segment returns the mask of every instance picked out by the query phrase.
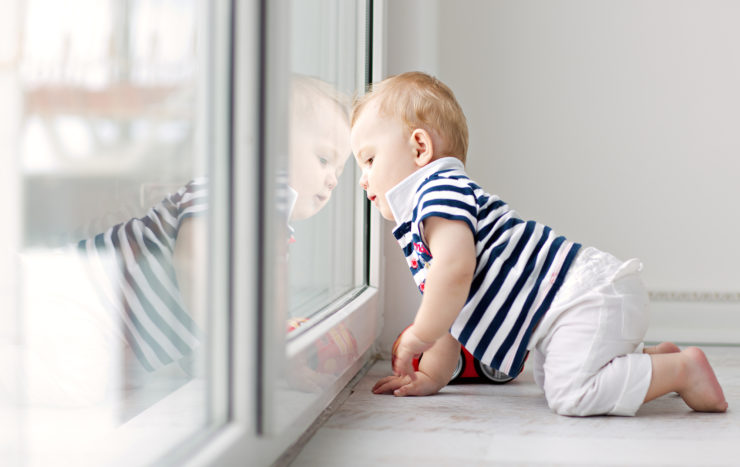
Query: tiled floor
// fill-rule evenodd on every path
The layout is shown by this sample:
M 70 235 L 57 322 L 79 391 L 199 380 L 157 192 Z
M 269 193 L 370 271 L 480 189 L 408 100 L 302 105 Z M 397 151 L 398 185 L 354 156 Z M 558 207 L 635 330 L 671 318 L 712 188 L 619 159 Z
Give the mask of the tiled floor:
M 503 386 L 483 385 L 454 385 L 446 387 L 436 396 L 420 398 L 399 398 L 372 394 L 370 389 L 378 378 L 389 373 L 391 365 L 386 361 L 376 362 L 356 386 L 345 402 L 315 434 L 292 463 L 292 467 L 405 466 L 572 465 L 625 465 L 678 466 L 740 465 L 740 347 L 704 347 L 722 385 L 730 408 L 725 414 L 708 414 L 692 412 L 677 395 L 668 395 L 644 405 L 635 417 L 606 417 L 572 418 L 555 415 L 548 409 L 542 393 L 527 370 L 516 380 Z

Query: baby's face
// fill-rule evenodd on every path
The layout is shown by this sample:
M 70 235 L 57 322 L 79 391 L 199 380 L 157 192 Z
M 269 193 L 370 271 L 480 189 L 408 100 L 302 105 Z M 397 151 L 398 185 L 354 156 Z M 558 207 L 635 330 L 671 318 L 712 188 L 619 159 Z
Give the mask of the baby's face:
M 359 182 L 360 186 L 365 190 L 368 198 L 379 210 L 382 216 L 388 220 L 395 220 L 386 198 L 386 192 L 395 186 L 419 168 L 415 163 L 416 153 L 416 147 L 410 134 L 400 120 L 380 115 L 377 104 L 371 101 L 362 111 L 352 127 L 350 139 L 352 150 L 355 155 L 356 160 L 362 170 L 362 175 Z
M 298 194 L 291 217 L 292 220 L 301 220 L 314 215 L 328 202 L 342 172 L 350 153 L 349 138 L 349 126 L 346 119 L 334 105 L 329 103 L 320 106 L 315 116 L 295 116 L 291 127 L 290 150 L 290 185 Z

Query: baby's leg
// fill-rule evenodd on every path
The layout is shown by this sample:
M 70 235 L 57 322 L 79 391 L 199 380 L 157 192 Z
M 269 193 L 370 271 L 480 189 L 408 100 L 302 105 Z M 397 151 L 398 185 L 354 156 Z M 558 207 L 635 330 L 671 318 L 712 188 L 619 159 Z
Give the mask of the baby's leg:
M 647 317 L 645 313 L 647 295 L 641 282 L 636 275 L 629 275 L 584 294 L 574 306 L 563 313 L 548 334 L 537 346 L 545 357 L 544 366 L 544 391 L 551 409 L 562 415 L 586 416 L 603 414 L 622 415 L 634 415 L 643 402 L 650 384 L 652 370 L 651 355 L 638 351 L 647 327 Z
M 649 357 L 643 354 L 633 353 L 615 358 L 595 373 L 588 376 L 583 373 L 575 375 L 571 384 L 567 387 L 567 391 L 559 393 L 557 389 L 547 387 L 548 377 L 546 381 L 546 393 L 550 407 L 558 414 L 574 416 L 607 415 L 633 416 L 639 408 L 650 381 L 650 364 Z
M 725 412 L 728 406 L 722 389 L 703 351 L 695 347 L 690 347 L 679 353 L 657 354 L 651 355 L 652 367 L 652 377 L 645 400 L 646 402 L 673 391 L 678 392 L 688 406 L 697 411 L 708 412 Z
M 680 352 L 680 348 L 676 345 L 670 342 L 663 342 L 655 346 L 647 347 L 646 346 L 643 350 L 644 353 L 649 354 L 660 354 L 673 353 Z
M 584 416 L 604 414 L 623 415 L 634 415 L 644 400 L 651 378 L 651 366 L 650 355 L 634 352 L 642 338 L 621 340 L 613 338 L 603 339 L 609 327 L 622 327 L 621 315 L 604 309 L 602 297 L 595 297 L 591 300 L 582 302 L 579 307 L 563 314 L 549 334 L 536 348 L 544 357 L 542 381 L 548 404 L 553 411 L 561 415 Z
M 545 359 L 544 356 L 540 350 L 535 348 L 530 351 L 530 360 L 532 363 L 532 371 L 535 382 L 540 388 L 544 390 L 545 376 L 543 367 Z

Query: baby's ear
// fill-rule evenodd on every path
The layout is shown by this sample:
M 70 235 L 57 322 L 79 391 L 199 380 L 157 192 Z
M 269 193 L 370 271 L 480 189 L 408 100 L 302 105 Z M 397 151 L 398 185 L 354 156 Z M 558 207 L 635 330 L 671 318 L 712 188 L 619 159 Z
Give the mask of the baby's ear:
M 413 146 L 416 153 L 415 160 L 417 167 L 423 167 L 433 160 L 434 151 L 432 137 L 425 129 L 418 128 L 413 130 L 411 136 Z

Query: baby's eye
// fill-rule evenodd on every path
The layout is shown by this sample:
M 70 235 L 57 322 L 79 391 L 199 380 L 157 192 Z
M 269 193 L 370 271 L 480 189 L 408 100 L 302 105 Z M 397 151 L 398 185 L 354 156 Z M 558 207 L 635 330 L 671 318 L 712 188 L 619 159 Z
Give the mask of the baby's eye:
M 368 166 L 372 166 L 372 165 L 374 158 L 374 156 L 369 157 L 366 161 L 366 163 Z
M 319 161 L 322 166 L 326 166 L 328 163 L 328 159 L 319 155 L 317 155 L 317 157 Z

